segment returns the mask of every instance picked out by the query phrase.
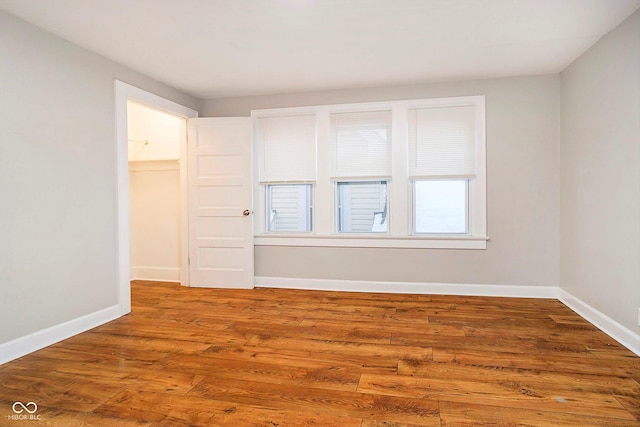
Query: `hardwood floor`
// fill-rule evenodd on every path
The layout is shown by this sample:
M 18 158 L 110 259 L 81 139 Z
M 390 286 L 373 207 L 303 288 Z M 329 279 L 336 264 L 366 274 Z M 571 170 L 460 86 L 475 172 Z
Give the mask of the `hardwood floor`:
M 57 344 L 0 366 L 0 426 L 28 425 L 9 418 L 13 402 L 36 402 L 40 419 L 29 425 L 145 426 L 388 426 L 640 426 L 640 359 L 555 300 L 350 293 L 268 289 L 240 290 L 191 289 L 158 282 L 133 282 L 132 287 L 133 313 Z

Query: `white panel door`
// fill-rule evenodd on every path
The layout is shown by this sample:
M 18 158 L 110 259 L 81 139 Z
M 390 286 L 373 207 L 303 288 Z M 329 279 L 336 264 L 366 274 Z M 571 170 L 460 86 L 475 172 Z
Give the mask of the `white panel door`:
M 189 285 L 195 287 L 228 288 L 252 288 L 254 279 L 251 158 L 251 118 L 196 118 L 188 121 L 189 268 Z

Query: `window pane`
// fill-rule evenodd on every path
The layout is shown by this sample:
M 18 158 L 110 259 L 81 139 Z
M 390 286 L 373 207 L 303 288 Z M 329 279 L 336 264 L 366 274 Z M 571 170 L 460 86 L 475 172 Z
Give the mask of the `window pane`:
M 267 230 L 273 232 L 310 232 L 312 229 L 312 185 L 306 184 L 301 184 L 297 185 L 271 185 L 267 186 L 268 199 L 267 201 L 268 225 Z
M 384 233 L 388 232 L 387 181 L 376 181 L 374 182 L 341 182 L 337 183 L 338 219 L 338 232 L 365 233 Z
M 416 233 L 427 233 L 450 234 L 454 233 L 463 234 L 467 233 L 467 190 L 468 180 L 425 180 L 414 182 L 414 225 Z

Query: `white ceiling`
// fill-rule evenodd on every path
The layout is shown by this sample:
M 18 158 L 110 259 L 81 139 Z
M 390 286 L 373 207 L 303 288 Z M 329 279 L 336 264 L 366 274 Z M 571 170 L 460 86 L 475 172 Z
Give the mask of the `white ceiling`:
M 559 72 L 640 6 L 640 0 L 0 0 L 0 8 L 62 37 L 199 98 L 210 98 L 351 88 L 438 81 L 542 74 Z

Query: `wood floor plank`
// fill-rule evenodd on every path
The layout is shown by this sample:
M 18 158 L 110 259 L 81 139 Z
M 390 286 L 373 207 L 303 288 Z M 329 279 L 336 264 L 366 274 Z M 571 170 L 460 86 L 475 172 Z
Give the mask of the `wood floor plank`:
M 624 407 L 640 422 L 640 396 L 637 395 L 633 396 L 620 396 L 616 395 L 615 397 L 622 405 Z
M 301 387 L 282 384 L 267 384 L 259 382 L 221 379 L 213 376 L 206 378 L 189 393 L 218 400 L 226 399 L 241 403 L 257 405 L 274 409 L 293 411 L 312 411 L 337 416 L 345 416 L 357 418 L 369 418 L 383 419 L 396 422 L 413 423 L 428 426 L 439 426 L 440 422 L 437 401 L 424 399 L 404 398 L 388 395 L 378 395 Z
M 397 422 L 384 420 L 372 419 L 367 419 L 362 421 L 361 427 L 423 427 L 423 424 L 417 424 L 409 423 L 401 422 L 403 423 Z
M 230 330 L 247 333 L 252 332 L 262 336 L 275 336 L 289 338 L 305 338 L 319 340 L 336 340 L 354 342 L 379 344 L 388 345 L 391 340 L 391 334 L 385 331 L 381 331 L 374 328 L 363 329 L 353 328 L 348 329 L 336 327 L 323 327 L 290 325 L 276 326 L 272 324 L 257 324 L 253 322 L 240 321 L 234 323 L 230 328 Z
M 586 320 L 577 314 L 573 313 L 571 314 L 554 314 L 548 315 L 551 319 L 560 324 L 566 324 L 582 326 L 589 323 Z M 597 329 L 594 325 L 590 327 Z
M 638 382 L 640 382 L 640 357 L 636 356 L 628 350 L 617 345 L 615 346 L 610 346 L 605 349 L 592 349 L 591 352 L 596 358 L 611 367 L 614 372 L 620 375 L 633 377 Z
M 150 427 L 151 423 L 134 419 L 130 419 L 117 417 L 109 417 L 104 415 L 91 412 L 81 412 L 72 410 L 56 408 L 49 408 L 40 406 L 35 415 L 40 417 L 35 420 L 15 421 L 7 419 L 7 423 L 4 423 L 4 418 L 0 421 L 0 425 L 7 426 L 19 426 L 72 427 Z M 0 408 L 8 408 L 7 412 L 12 413 L 10 409 L 15 401 L 4 401 L 0 400 Z
M 430 378 L 475 381 L 486 383 L 517 383 L 525 387 L 544 387 L 550 384 L 556 389 L 635 397 L 640 398 L 640 386 L 633 379 L 614 375 L 581 374 L 552 371 L 526 370 L 520 369 L 471 366 L 430 361 L 400 360 L 398 367 L 398 375 Z
M 283 365 L 287 366 L 320 369 L 339 369 L 356 370 L 360 372 L 393 373 L 397 372 L 397 358 L 390 357 L 385 362 L 378 358 L 367 359 L 364 355 L 352 355 L 323 352 L 308 351 L 303 347 L 296 346 L 292 348 L 275 348 L 252 346 L 247 345 L 240 348 L 231 349 L 213 346 L 201 355 L 207 356 Z
M 640 359 L 556 300 L 457 296 L 310 291 L 281 289 L 193 289 L 162 282 L 133 281 L 131 314 L 0 366 L 0 407 L 10 413 L 13 402 L 37 402 L 40 426 L 138 426 L 143 427 L 196 426 L 358 426 L 362 427 L 469 426 L 640 426 Z
M 216 400 L 194 396 L 184 397 L 175 397 L 160 393 L 139 392 L 135 393 L 126 391 L 112 399 L 95 412 L 113 417 L 131 412 L 130 418 L 136 417 L 141 420 L 150 421 L 152 426 L 202 426 L 206 427 L 215 426 L 251 427 L 256 426 L 272 427 L 277 426 L 335 426 L 356 427 L 361 425 L 361 419 L 342 416 L 338 416 L 302 411 L 295 412 L 272 409 L 222 400 Z
M 90 412 L 109 399 L 122 389 L 122 384 L 116 384 L 111 381 L 105 381 L 98 383 L 71 376 L 65 378 L 43 375 L 38 378 L 32 376 L 2 375 L 2 386 L 0 390 L 0 400 L 14 402 L 35 402 L 41 411 L 49 409 L 64 409 L 81 412 Z
M 590 416 L 610 417 L 616 419 L 636 420 L 631 414 L 611 395 L 588 392 L 555 389 L 551 383 L 546 386 L 530 386 L 516 382 L 491 383 L 460 380 L 410 377 L 374 374 L 363 374 L 357 392 L 415 398 L 441 400 L 464 403 L 470 403 L 511 408 L 536 409 Z
M 527 353 L 521 352 L 501 351 L 490 348 L 478 349 L 463 349 L 434 347 L 433 352 L 433 360 L 437 362 L 449 362 L 457 364 L 486 367 L 509 368 L 549 371 L 556 371 L 568 373 L 614 375 L 613 366 L 602 362 L 591 354 L 556 354 L 553 358 L 546 354 L 531 352 Z
M 98 332 L 93 331 L 80 336 L 90 342 L 100 342 L 102 346 L 107 346 L 111 348 L 142 348 L 152 351 L 163 351 L 173 353 L 199 353 L 205 350 L 211 345 L 209 340 L 204 340 L 200 335 L 197 339 L 190 336 L 180 336 L 180 339 L 175 339 L 178 330 L 174 329 L 170 331 L 164 330 L 167 336 L 163 336 L 160 341 L 157 336 L 129 336 Z M 137 332 L 141 331 L 138 328 Z M 94 334 L 97 336 L 90 336 Z
M 454 349 L 460 351 L 480 351 L 506 353 L 527 354 L 536 353 L 545 355 L 550 358 L 554 355 L 583 355 L 587 358 L 590 354 L 589 348 L 579 341 L 574 342 L 541 335 L 528 338 L 524 335 L 507 334 L 493 338 L 480 336 L 430 336 L 421 334 L 417 331 L 413 333 L 399 333 L 392 336 L 391 343 L 398 345 L 413 345 Z
M 371 333 L 384 334 L 388 336 L 404 332 L 411 333 L 417 330 L 426 335 L 461 336 L 466 336 L 462 327 L 434 324 L 430 324 L 426 319 L 422 322 L 410 320 L 400 321 L 395 318 L 385 317 L 376 322 L 351 321 L 352 330 L 361 331 L 368 331 Z M 344 331 L 344 322 L 336 320 L 307 320 L 306 326 L 320 330 Z
M 294 339 L 271 336 L 258 335 L 248 341 L 246 347 L 269 348 L 275 349 L 284 348 L 305 350 L 311 352 L 318 357 L 323 357 L 327 354 L 334 355 L 364 366 L 391 366 L 396 367 L 399 359 L 414 359 L 419 360 L 432 358 L 432 349 L 429 347 L 393 345 L 336 340 Z
M 188 372 L 200 375 L 214 375 L 218 378 L 260 381 L 265 383 L 286 384 L 336 390 L 355 391 L 360 375 L 359 371 L 334 366 L 330 368 L 298 367 L 291 366 L 280 363 L 266 363 L 253 360 L 243 360 L 209 356 L 177 355 L 161 361 L 154 368 L 162 370 Z
M 480 405 L 471 403 L 440 401 L 440 411 L 442 422 L 441 427 L 473 427 L 485 425 L 497 426 L 532 427 L 638 427 L 639 421 L 607 418 L 563 412 L 550 412 L 536 409 L 508 408 L 501 406 Z

